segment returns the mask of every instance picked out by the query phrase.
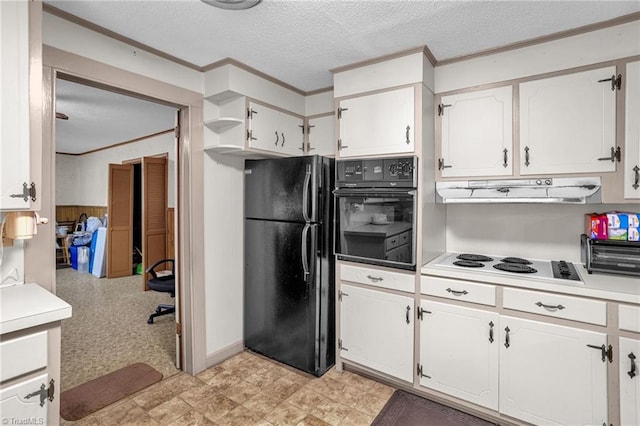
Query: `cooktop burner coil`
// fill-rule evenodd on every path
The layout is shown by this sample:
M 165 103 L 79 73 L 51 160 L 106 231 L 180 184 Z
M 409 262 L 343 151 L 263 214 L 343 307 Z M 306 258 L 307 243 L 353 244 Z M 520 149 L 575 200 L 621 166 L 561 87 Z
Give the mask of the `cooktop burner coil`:
M 499 263 L 492 266 L 495 268 L 504 271 L 518 273 L 534 273 L 538 272 L 536 269 L 524 264 L 516 263 Z
M 532 262 L 526 259 L 521 258 L 517 257 L 506 257 L 501 260 L 502 262 L 516 264 L 520 264 L 527 265 L 532 264 Z
M 478 268 L 486 266 L 482 263 L 474 261 L 466 260 L 460 260 L 458 261 L 454 261 L 453 264 L 457 266 L 473 268 Z
M 458 255 L 457 258 L 458 259 L 465 261 L 478 262 L 488 262 L 493 261 L 493 258 L 484 255 L 472 254 L 463 253 L 463 254 Z

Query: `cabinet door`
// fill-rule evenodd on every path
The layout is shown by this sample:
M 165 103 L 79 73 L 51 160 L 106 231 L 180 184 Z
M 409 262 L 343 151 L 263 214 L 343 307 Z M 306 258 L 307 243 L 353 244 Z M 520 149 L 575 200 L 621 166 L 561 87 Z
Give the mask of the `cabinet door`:
M 362 365 L 408 382 L 413 382 L 413 317 L 413 298 L 347 285 L 341 285 L 340 324 L 340 355 L 343 359 L 352 361 Z
M 595 172 L 615 171 L 616 163 L 612 156 L 612 151 L 616 149 L 616 90 L 612 90 L 610 81 L 599 82 L 600 80 L 609 79 L 616 74 L 615 66 L 527 82 L 520 84 L 520 173 L 524 175 L 531 174 Z
M 625 426 L 640 425 L 640 340 L 629 339 L 621 337 L 619 346 L 620 382 L 620 417 L 621 425 Z
M 420 363 L 422 368 L 420 380 L 421 385 L 443 392 L 494 410 L 498 410 L 498 366 L 499 344 L 497 333 L 499 328 L 499 315 L 491 312 L 429 301 L 421 301 L 422 315 L 420 326 Z
M 275 110 L 256 103 L 249 102 L 248 144 L 249 148 L 273 151 L 277 151 L 281 142 L 281 137 L 278 130 L 279 112 Z
M 309 127 L 308 140 L 308 155 L 335 156 L 335 131 L 335 118 L 333 114 L 328 116 L 313 118 L 308 120 Z
M 28 196 L 26 200 L 21 196 L 26 186 L 30 187 L 32 180 L 30 164 L 31 160 L 30 109 L 29 84 L 30 80 L 29 22 L 29 2 L 15 1 L 0 1 L 0 77 L 0 167 L 0 209 L 10 209 L 27 210 L 32 208 L 32 200 Z
M 298 156 L 303 155 L 304 147 L 303 119 L 292 115 L 280 112 L 279 115 L 278 126 L 278 130 L 280 134 L 280 141 L 276 149 L 276 151 L 289 156 Z
M 441 153 L 442 151 L 440 173 L 442 177 L 512 175 L 512 86 L 506 86 L 491 89 L 441 97 Z
M 626 155 L 624 155 L 624 197 L 628 199 L 640 199 L 640 61 L 627 63 L 626 70 L 626 78 L 623 84 L 626 86 L 625 115 L 625 147 Z
M 598 425 L 607 424 L 607 360 L 603 361 L 600 346 L 607 343 L 605 334 L 568 327 L 503 316 L 500 323 L 500 412 L 519 419 L 536 424 L 555 425 Z M 592 348 L 587 345 L 592 345 L 599 348 Z
M 3 424 L 33 424 L 44 425 L 48 424 L 47 419 L 47 410 L 48 398 L 41 407 L 41 400 L 39 395 L 34 395 L 29 398 L 27 396 L 40 390 L 43 384 L 46 389 L 49 385 L 48 380 L 48 376 L 46 373 L 7 387 L 3 387 L 0 391 L 0 412 L 3 420 Z M 20 421 L 24 422 L 31 421 L 33 423 L 20 423 Z
M 340 133 L 340 145 L 338 155 L 342 157 L 347 157 L 382 154 L 409 153 L 414 151 L 415 138 L 414 123 L 414 87 L 408 87 L 340 101 L 339 109 Z

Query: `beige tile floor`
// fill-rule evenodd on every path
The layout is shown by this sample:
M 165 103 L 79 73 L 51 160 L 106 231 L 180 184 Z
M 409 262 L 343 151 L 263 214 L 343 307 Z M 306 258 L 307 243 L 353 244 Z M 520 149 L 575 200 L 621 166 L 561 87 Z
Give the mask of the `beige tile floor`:
M 76 422 L 61 421 L 62 425 L 95 426 L 124 425 L 239 425 L 334 425 L 349 426 L 370 424 L 396 389 L 350 372 L 339 373 L 332 369 L 320 378 L 310 376 L 250 352 L 245 351 L 195 376 L 181 372 Z

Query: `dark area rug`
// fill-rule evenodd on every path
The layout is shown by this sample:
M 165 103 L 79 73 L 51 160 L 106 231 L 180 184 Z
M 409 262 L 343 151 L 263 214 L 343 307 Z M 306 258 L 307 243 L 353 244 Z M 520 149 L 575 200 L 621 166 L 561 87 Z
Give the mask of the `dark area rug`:
M 140 390 L 145 388 L 161 380 L 164 376 L 155 369 L 144 363 L 135 363 L 65 391 L 61 393 L 60 414 L 66 420 L 73 421 L 78 420 Z
M 371 426 L 390 426 L 395 425 L 400 426 L 453 426 L 460 425 L 479 426 L 494 425 L 494 424 L 452 408 L 443 405 L 417 396 L 401 390 L 396 390 L 373 422 Z

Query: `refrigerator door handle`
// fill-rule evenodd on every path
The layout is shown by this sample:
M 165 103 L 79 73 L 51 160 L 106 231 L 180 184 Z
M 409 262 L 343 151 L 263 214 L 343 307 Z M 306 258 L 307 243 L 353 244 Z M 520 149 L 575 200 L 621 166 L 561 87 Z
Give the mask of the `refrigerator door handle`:
M 307 248 L 308 244 L 308 235 L 311 225 L 305 224 L 302 232 L 301 245 L 301 250 L 302 264 L 304 276 L 303 278 L 306 284 L 307 283 L 310 275 L 309 265 L 308 250 Z
M 309 196 L 309 185 L 311 181 L 312 174 L 311 165 L 307 163 L 303 187 L 302 202 L 302 211 L 305 222 L 310 222 L 311 220 L 308 212 Z

